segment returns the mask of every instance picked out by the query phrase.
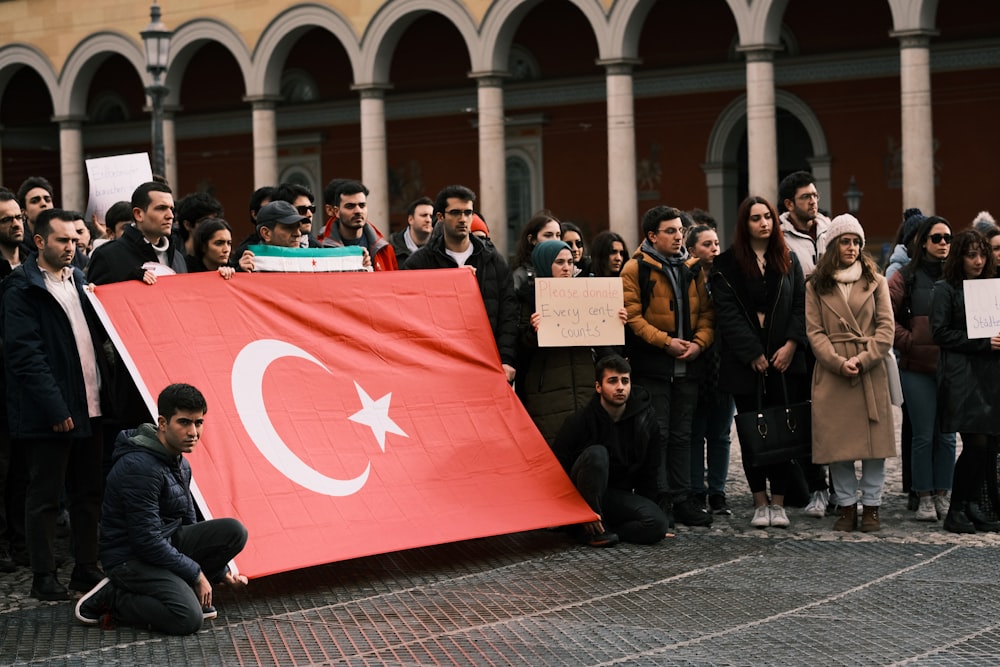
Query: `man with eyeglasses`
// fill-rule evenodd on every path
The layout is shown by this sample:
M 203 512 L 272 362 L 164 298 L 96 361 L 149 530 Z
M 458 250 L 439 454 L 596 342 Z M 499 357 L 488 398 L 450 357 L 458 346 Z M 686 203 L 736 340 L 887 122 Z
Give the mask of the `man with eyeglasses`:
M 621 274 L 628 325 L 626 329 L 626 352 L 633 369 L 633 379 L 650 393 L 665 451 L 665 474 L 670 493 L 661 499 L 661 508 L 672 522 L 674 518 L 688 526 L 710 526 L 713 518 L 693 495 L 691 489 L 691 433 L 700 380 L 704 373 L 705 362 L 700 354 L 713 343 L 715 313 L 706 287 L 706 272 L 691 270 L 689 256 L 683 242 L 684 232 L 679 209 L 667 206 L 656 206 L 643 214 L 642 229 L 645 239 L 639 249 L 625 265 Z
M 795 254 L 807 280 L 815 268 L 818 259 L 825 250 L 827 229 L 831 221 L 819 212 L 819 196 L 814 177 L 810 172 L 797 171 L 785 177 L 779 185 L 779 198 L 785 211 L 780 216 L 781 227 L 788 250 Z M 829 489 L 824 466 L 812 464 L 810 460 L 802 460 L 800 463 L 810 495 L 803 513 L 820 519 L 827 514 L 829 507 Z M 807 346 L 806 353 L 808 372 L 810 376 L 816 360 L 812 352 Z
M 795 253 L 802 267 L 806 280 L 813 271 L 817 260 L 825 248 L 825 233 L 830 220 L 819 212 L 819 194 L 816 187 L 814 175 L 805 171 L 797 171 L 785 177 L 779 185 L 779 198 L 785 211 L 780 215 L 781 226 L 786 244 L 791 252 Z
M 29 233 L 33 233 L 35 219 L 44 210 L 54 208 L 54 202 L 53 187 L 48 180 L 40 176 L 31 176 L 24 180 L 18 189 L 17 196 L 21 211 L 25 218 L 25 228 Z
M 409 204 L 407 211 L 407 227 L 402 230 L 391 235 L 390 240 L 400 267 L 415 252 L 426 244 L 430 237 L 434 227 L 434 202 L 427 197 L 421 197 Z
M 301 226 L 301 234 L 298 247 L 321 247 L 320 243 L 312 236 L 312 226 L 316 208 L 314 204 L 315 198 L 312 192 L 304 186 L 296 183 L 284 183 L 279 186 L 274 198 L 275 201 L 279 200 L 284 201 L 292 205 L 303 219 Z
M 327 221 L 321 234 L 323 247 L 359 246 L 366 251 L 374 271 L 398 270 L 398 263 L 392 246 L 374 226 L 367 221 L 367 202 L 368 188 L 359 181 L 347 180 L 342 182 L 336 187 L 333 200 L 325 205 L 332 216 Z
M 472 190 L 462 185 L 450 185 L 439 191 L 434 204 L 435 215 L 441 227 L 441 233 L 433 234 L 428 242 L 407 259 L 403 269 L 435 269 L 467 267 L 473 271 L 483 300 L 494 338 L 508 382 L 513 382 L 515 377 L 519 306 L 514 290 L 512 276 L 506 261 L 492 246 L 471 234 L 472 221 L 474 213 L 473 206 L 476 196 Z

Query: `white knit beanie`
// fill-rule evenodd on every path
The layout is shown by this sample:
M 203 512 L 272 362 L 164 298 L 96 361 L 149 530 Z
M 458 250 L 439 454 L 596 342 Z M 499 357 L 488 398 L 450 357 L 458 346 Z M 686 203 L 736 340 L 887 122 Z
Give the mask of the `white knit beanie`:
M 854 234 L 860 237 L 862 248 L 865 244 L 865 233 L 859 221 L 853 215 L 845 213 L 834 218 L 827 227 L 826 232 L 828 243 L 832 243 L 834 239 L 844 234 Z

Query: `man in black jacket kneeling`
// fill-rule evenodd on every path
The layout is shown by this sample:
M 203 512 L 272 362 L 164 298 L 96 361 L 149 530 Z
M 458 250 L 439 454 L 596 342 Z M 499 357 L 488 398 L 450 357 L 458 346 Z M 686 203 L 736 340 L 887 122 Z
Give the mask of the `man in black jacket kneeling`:
M 245 585 L 247 578 L 231 573 L 227 563 L 241 552 L 247 541 L 247 530 L 237 519 L 225 518 L 197 522 L 191 490 L 191 467 L 182 454 L 191 452 L 200 439 L 208 406 L 201 392 L 189 384 L 172 384 L 158 395 L 158 424 L 141 424 L 138 429 L 122 431 L 115 442 L 114 465 L 107 480 L 100 526 L 101 561 L 108 576 L 79 600 L 75 611 L 78 621 L 90 625 L 113 621 L 175 635 L 192 634 L 201 628 L 203 620 L 217 616 L 212 597 L 214 584 Z
M 627 360 L 616 354 L 598 360 L 595 370 L 595 395 L 589 404 L 566 420 L 553 443 L 554 452 L 580 493 L 602 520 L 581 526 L 581 537 L 588 544 L 595 547 L 610 546 L 621 540 L 640 544 L 653 544 L 663 539 L 671 528 L 667 514 L 661 508 L 672 503 L 666 484 L 663 445 L 649 394 L 644 388 L 631 385 L 631 368 Z

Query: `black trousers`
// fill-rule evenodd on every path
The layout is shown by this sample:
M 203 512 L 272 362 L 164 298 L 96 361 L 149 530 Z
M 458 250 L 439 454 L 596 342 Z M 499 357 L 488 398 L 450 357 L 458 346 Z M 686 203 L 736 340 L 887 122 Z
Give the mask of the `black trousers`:
M 28 470 L 28 480 L 25 504 L 26 542 L 33 572 L 37 574 L 53 572 L 57 569 L 53 556 L 57 518 L 64 488 L 71 525 L 72 550 L 75 563 L 93 565 L 98 561 L 98 524 L 102 498 L 103 481 L 102 470 L 102 441 L 99 417 L 91 420 L 92 436 L 84 438 L 19 439 L 12 446 L 22 448 L 26 454 Z
M 610 461 L 608 450 L 602 445 L 592 445 L 582 452 L 571 468 L 570 477 L 577 489 L 593 510 L 601 516 L 606 530 L 617 533 L 620 539 L 626 542 L 642 544 L 653 544 L 663 539 L 668 529 L 668 520 L 665 514 L 655 502 L 630 490 L 608 488 Z
M 136 559 L 116 566 L 108 572 L 114 591 L 112 614 L 115 620 L 128 625 L 150 629 L 172 635 L 184 635 L 197 632 L 203 623 L 202 606 L 191 585 L 172 572 Z M 184 526 L 173 536 L 172 542 L 177 549 L 198 563 L 206 577 L 214 585 L 224 578 L 227 563 L 244 549 L 248 536 L 246 528 L 237 519 L 221 518 Z

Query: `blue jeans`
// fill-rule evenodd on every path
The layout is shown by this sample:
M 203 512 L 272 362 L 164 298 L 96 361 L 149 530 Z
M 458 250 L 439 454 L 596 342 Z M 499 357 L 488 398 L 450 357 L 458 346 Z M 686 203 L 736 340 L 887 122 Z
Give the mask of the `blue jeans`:
M 857 503 L 857 490 L 861 489 L 861 501 L 864 506 L 880 506 L 884 481 L 884 459 L 866 459 L 861 461 L 862 474 L 859 481 L 854 461 L 836 462 L 829 464 L 829 469 L 833 487 L 833 499 L 839 507 L 852 505 Z
M 910 419 L 912 430 L 911 461 L 912 478 L 911 487 L 916 493 L 951 489 L 955 465 L 956 437 L 954 433 L 941 433 L 938 428 L 936 379 L 934 375 L 901 370 L 900 377 L 907 411 Z
M 707 473 L 707 493 L 711 495 L 724 495 L 730 461 L 731 429 L 735 412 L 735 407 L 732 397 L 727 395 L 726 400 L 719 402 L 699 398 L 692 423 L 691 458 L 691 487 L 693 493 L 706 493 L 706 471 Z

